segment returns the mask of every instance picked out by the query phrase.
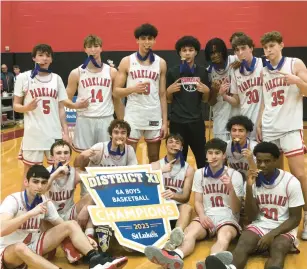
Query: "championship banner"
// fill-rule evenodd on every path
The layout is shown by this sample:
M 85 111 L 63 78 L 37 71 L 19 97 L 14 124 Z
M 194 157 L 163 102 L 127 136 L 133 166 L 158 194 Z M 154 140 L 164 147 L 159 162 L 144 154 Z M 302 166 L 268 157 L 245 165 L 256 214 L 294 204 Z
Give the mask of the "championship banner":
M 66 116 L 66 120 L 68 125 L 75 125 L 76 121 L 76 110 L 74 109 L 72 109 L 65 107 Z M 74 96 L 72 100 L 73 103 L 75 103 L 77 99 L 77 96 Z
M 153 245 L 157 247 L 162 248 L 168 239 L 171 231 L 169 220 L 178 219 L 179 215 L 178 209 L 176 203 L 172 201 L 168 201 L 160 196 L 164 190 L 163 179 L 161 170 L 152 171 L 150 165 L 139 165 L 137 166 L 113 167 L 86 167 L 87 174 L 80 174 L 82 180 L 96 205 L 89 206 L 89 213 L 93 223 L 95 226 L 106 225 L 110 226 L 115 232 L 115 236 L 121 245 L 143 253 L 146 246 Z

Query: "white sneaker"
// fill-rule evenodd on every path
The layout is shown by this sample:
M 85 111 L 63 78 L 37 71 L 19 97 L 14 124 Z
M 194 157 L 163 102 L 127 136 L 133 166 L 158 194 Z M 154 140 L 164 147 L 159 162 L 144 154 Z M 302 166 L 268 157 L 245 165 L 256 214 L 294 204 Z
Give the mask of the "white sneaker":
M 167 242 L 164 247 L 167 250 L 172 251 L 174 250 L 183 243 L 184 237 L 184 233 L 182 229 L 183 228 L 178 227 L 174 229 L 173 229 L 170 235 L 170 239 Z
M 307 240 L 307 219 L 304 219 L 303 230 L 302 235 L 301 236 L 302 240 Z

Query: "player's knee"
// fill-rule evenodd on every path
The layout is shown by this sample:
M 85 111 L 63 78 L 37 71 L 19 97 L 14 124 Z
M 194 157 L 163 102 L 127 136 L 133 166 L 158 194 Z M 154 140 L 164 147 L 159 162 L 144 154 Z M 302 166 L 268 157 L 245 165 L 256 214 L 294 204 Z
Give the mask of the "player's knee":
M 190 215 L 188 216 L 192 215 L 193 210 L 191 206 L 192 205 L 186 204 L 182 204 L 180 207 L 180 214 L 181 214 Z
M 29 248 L 23 243 L 16 243 L 15 248 L 15 250 L 14 250 L 17 256 L 19 256 L 21 254 L 25 255 L 29 252 Z
M 74 220 L 70 220 L 65 222 L 66 228 L 70 231 L 75 231 L 76 229 L 80 229 L 80 227 L 78 223 L 76 223 L 78 222 Z
M 236 246 L 235 251 L 237 253 L 248 253 L 248 254 L 252 252 L 253 251 L 255 247 L 254 243 L 250 237 L 246 234 L 244 236 L 244 234 L 240 237 L 239 241 Z
M 272 244 L 270 250 L 270 256 L 273 257 L 283 257 L 290 251 L 291 245 L 292 244 L 290 240 L 280 240 L 277 242 Z
M 225 230 L 223 232 L 218 234 L 218 241 L 222 243 L 228 243 L 232 240 L 233 234 L 231 231 Z

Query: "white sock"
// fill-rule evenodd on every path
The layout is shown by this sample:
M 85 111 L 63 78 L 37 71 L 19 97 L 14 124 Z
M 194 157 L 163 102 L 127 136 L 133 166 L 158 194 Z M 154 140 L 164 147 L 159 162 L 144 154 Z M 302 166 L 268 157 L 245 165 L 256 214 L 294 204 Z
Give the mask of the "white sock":
M 184 258 L 184 254 L 183 253 L 180 249 L 177 248 L 173 251 L 175 252 L 183 259 Z
M 238 269 L 233 265 L 229 265 L 227 266 L 226 264 L 226 268 L 229 269 Z
M 86 228 L 85 233 L 85 235 L 89 236 L 87 235 L 92 235 L 93 237 L 94 233 L 94 228 Z

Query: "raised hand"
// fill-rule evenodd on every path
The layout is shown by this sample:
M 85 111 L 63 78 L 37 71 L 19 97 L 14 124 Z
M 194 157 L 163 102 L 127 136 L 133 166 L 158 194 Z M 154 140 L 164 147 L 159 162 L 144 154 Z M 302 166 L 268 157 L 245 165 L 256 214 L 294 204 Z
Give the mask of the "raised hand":
M 162 173 L 166 173 L 171 171 L 173 168 L 173 166 L 176 161 L 176 159 L 173 159 L 173 160 L 169 162 L 164 166 L 161 168 L 162 172 Z
M 171 93 L 179 92 L 181 87 L 181 83 L 178 82 L 182 79 L 180 78 L 178 79 L 174 82 L 174 83 L 170 85 L 167 89 L 168 92 Z

